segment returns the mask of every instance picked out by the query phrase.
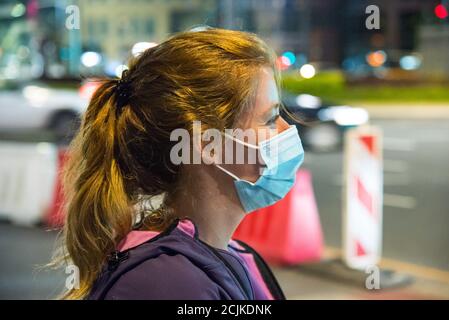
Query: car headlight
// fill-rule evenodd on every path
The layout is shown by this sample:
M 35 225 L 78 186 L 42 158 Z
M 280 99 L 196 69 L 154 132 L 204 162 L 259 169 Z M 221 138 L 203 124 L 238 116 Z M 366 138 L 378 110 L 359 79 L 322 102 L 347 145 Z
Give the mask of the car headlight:
M 320 120 L 325 121 L 335 121 L 338 125 L 345 126 L 356 126 L 361 125 L 368 122 L 369 118 L 369 114 L 365 109 L 346 106 L 337 106 L 323 109 L 318 112 L 318 116 Z
M 29 102 L 31 106 L 39 108 L 45 106 L 45 104 L 48 100 L 50 93 L 50 91 L 46 88 L 38 87 L 40 86 L 28 85 L 30 86 L 26 86 L 23 90 L 23 95 Z

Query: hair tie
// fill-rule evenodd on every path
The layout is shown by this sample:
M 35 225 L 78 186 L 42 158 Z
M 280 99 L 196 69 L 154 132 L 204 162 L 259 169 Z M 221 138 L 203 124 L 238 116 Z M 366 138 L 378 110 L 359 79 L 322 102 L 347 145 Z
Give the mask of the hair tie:
M 127 76 L 128 72 L 128 70 L 124 70 L 122 73 L 121 79 L 118 80 L 116 86 L 116 107 L 117 115 L 119 115 L 122 111 L 123 107 L 127 105 L 129 103 L 129 99 L 131 95 L 131 85 L 130 80 Z

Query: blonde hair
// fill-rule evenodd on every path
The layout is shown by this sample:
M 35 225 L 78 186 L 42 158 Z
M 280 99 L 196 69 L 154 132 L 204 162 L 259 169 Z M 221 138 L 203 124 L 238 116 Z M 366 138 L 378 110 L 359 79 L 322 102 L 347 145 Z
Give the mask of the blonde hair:
M 147 50 L 131 62 L 127 73 L 131 94 L 121 113 L 117 113 L 117 79 L 105 79 L 95 93 L 84 115 L 80 129 L 70 146 L 70 155 L 65 168 L 63 183 L 67 213 L 62 236 L 62 244 L 56 260 L 74 264 L 79 268 L 79 289 L 68 290 L 62 298 L 77 299 L 86 297 L 111 252 L 115 250 L 117 243 L 131 231 L 136 217 L 136 204 L 157 195 L 168 194 L 177 188 L 181 167 L 170 162 L 170 150 L 175 142 L 170 141 L 170 134 L 174 129 L 183 128 L 191 132 L 193 121 L 199 121 L 206 127 L 221 129 L 232 127 L 238 115 L 252 104 L 256 87 L 258 70 L 264 66 L 272 68 L 279 83 L 274 54 L 264 42 L 251 33 L 219 29 L 209 29 L 201 31 L 190 31 L 177 34 L 160 44 Z M 145 227 L 162 230 L 172 221 L 173 216 L 167 213 L 156 211 L 147 222 Z

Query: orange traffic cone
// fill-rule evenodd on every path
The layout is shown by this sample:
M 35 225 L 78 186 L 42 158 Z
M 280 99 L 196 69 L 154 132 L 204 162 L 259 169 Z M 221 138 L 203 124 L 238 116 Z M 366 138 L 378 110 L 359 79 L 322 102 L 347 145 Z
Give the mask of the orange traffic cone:
M 299 170 L 297 174 L 297 179 L 294 186 L 284 199 L 271 206 L 257 210 L 246 217 L 239 226 L 233 236 L 234 238 L 246 242 L 261 254 L 269 263 L 289 265 L 307 262 L 317 261 L 321 259 L 323 248 L 323 236 L 317 207 L 312 185 L 311 172 L 304 170 Z

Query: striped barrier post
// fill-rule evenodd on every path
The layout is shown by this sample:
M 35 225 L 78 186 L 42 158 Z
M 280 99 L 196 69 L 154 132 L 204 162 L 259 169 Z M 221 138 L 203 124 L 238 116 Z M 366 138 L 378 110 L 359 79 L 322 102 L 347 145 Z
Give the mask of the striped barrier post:
M 363 126 L 348 130 L 345 136 L 344 170 L 343 177 L 344 182 L 343 195 L 343 243 L 344 261 L 351 268 L 363 270 L 378 263 L 381 257 L 382 245 L 382 218 L 383 180 L 382 157 L 382 132 L 375 126 Z

